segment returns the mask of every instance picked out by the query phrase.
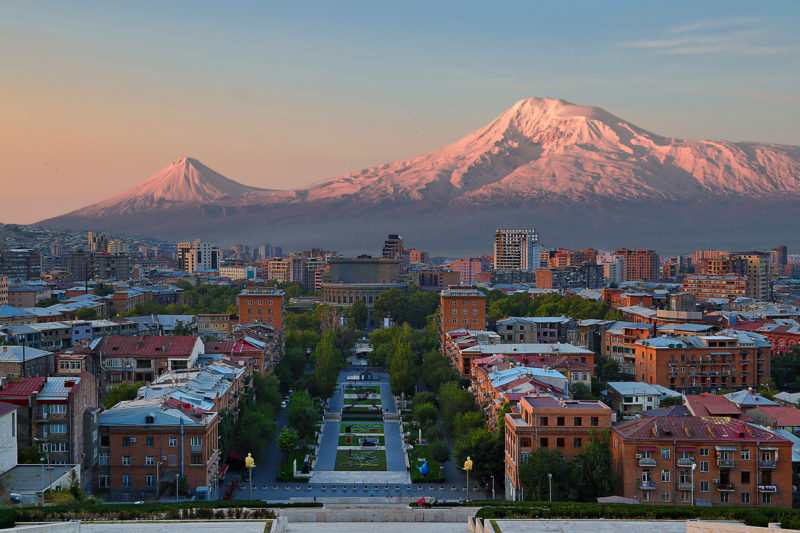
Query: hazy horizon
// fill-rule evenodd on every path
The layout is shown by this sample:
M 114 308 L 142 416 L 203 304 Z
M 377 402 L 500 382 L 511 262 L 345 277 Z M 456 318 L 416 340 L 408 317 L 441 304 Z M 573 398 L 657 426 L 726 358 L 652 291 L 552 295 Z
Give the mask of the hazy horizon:
M 800 58 L 799 4 L 784 1 L 758 6 L 740 1 L 655 5 L 630 2 L 558 4 L 509 3 L 498 6 L 468 3 L 385 5 L 357 2 L 304 4 L 145 2 L 127 5 L 85 1 L 78 4 L 7 2 L 0 5 L 0 55 L 7 78 L 0 90 L 5 128 L 0 136 L 0 174 L 3 178 L 2 222 L 31 223 L 111 197 L 140 183 L 180 156 L 192 156 L 226 176 L 249 186 L 289 189 L 437 149 L 484 125 L 522 97 L 547 96 L 602 108 L 645 129 L 670 137 L 800 144 Z

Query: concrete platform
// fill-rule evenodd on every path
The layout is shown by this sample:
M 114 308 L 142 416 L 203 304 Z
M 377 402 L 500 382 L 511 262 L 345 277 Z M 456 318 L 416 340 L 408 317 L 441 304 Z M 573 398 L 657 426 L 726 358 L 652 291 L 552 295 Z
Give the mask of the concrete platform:
M 344 471 L 314 471 L 310 483 L 317 484 L 410 484 L 410 474 L 405 471 L 378 471 L 366 472 Z

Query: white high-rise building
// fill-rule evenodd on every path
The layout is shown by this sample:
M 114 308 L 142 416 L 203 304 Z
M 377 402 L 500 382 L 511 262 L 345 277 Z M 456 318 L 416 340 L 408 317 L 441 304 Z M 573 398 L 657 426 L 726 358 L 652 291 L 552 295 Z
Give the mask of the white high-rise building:
M 219 267 L 219 249 L 214 241 L 200 239 L 196 239 L 192 242 L 178 242 L 179 268 L 188 273 L 192 273 L 198 270 L 217 270 Z
M 538 233 L 533 229 L 498 229 L 495 234 L 494 251 L 494 270 L 511 270 L 534 271 L 540 267 L 542 246 L 539 242 Z

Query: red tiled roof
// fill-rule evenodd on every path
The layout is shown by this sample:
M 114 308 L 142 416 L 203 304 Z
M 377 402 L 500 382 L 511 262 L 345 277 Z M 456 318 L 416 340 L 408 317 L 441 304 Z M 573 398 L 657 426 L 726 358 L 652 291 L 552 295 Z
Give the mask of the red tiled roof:
M 800 427 L 800 410 L 790 406 L 761 406 L 757 408 L 773 421 L 773 425 L 777 427 Z
M 12 397 L 17 398 L 28 398 L 33 391 L 41 391 L 46 381 L 46 378 L 40 377 L 27 377 L 17 382 L 8 382 L 4 383 L 3 388 L 0 392 L 0 398 L 8 398 Z
M 697 395 L 686 395 L 686 404 L 695 415 L 700 417 L 705 416 L 741 416 L 742 412 L 736 405 L 725 397 L 720 395 L 715 395 L 707 393 Z
M 231 353 L 254 352 L 261 353 L 261 349 L 243 340 L 236 341 L 233 349 Z
M 624 439 L 651 441 L 697 441 L 790 443 L 786 439 L 770 432 L 748 424 L 737 419 L 723 417 L 671 416 L 644 418 L 622 422 L 611 429 Z
M 118 355 L 129 357 L 154 357 L 158 356 L 171 357 L 190 356 L 198 338 L 193 336 L 145 336 L 141 337 L 129 336 L 112 336 L 103 337 L 96 349 L 101 352 L 104 357 L 111 357 Z
M 235 341 L 208 341 L 204 343 L 205 349 L 205 353 L 210 354 L 232 354 L 235 345 Z

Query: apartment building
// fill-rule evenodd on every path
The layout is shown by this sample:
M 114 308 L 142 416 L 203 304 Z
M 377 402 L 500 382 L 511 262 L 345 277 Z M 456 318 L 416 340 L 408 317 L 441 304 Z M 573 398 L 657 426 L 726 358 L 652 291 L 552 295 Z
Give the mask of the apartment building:
M 54 357 L 52 353 L 47 351 L 25 346 L 12 346 L 4 345 L 0 347 L 0 376 L 7 377 L 25 377 L 38 376 L 43 377 L 48 375 L 55 371 Z
M 273 327 L 279 332 L 283 332 L 284 312 L 284 291 L 267 287 L 248 287 L 238 294 L 239 324 L 252 324 L 261 323 Z
M 522 398 L 518 403 L 519 410 L 505 415 L 505 497 L 510 500 L 519 500 L 522 496 L 519 475 L 520 466 L 526 462 L 532 452 L 538 449 L 558 450 L 564 457 L 570 459 L 584 451 L 589 444 L 593 434 L 610 428 L 614 417 L 611 409 L 601 401 L 569 400 L 541 394 Z
M 5 473 L 16 465 L 18 460 L 17 425 L 17 411 L 20 406 L 4 402 L 0 402 L 0 474 Z
M 486 330 L 486 295 L 474 287 L 452 286 L 440 292 L 440 329 L 442 334 L 459 329 Z
M 464 258 L 453 261 L 449 264 L 449 268 L 453 271 L 459 273 L 459 284 L 467 286 L 471 285 L 477 281 L 477 275 L 488 270 L 489 265 L 484 261 L 479 258 Z
M 169 371 L 190 368 L 200 354 L 205 352 L 204 342 L 197 336 L 160 336 L 152 335 L 137 337 L 110 335 L 104 337 L 94 346 L 93 351 L 101 360 L 110 386 L 123 382 L 132 384 L 138 381 L 149 382 Z
M 227 313 L 206 313 L 204 314 L 199 314 L 197 323 L 198 333 L 202 338 L 214 337 L 221 339 L 225 339 L 229 337 L 232 331 L 235 316 Z
M 632 322 L 616 321 L 602 332 L 602 347 L 601 354 L 605 357 L 612 359 L 617 362 L 621 374 L 633 380 L 635 374 L 635 350 L 636 342 L 652 337 L 654 333 L 654 326 Z
M 220 258 L 219 249 L 214 241 L 200 239 L 196 239 L 191 242 L 177 242 L 179 269 L 189 273 L 193 273 L 198 270 L 215 270 L 219 268 Z
M 535 229 L 499 229 L 495 231 L 494 250 L 494 270 L 511 270 L 534 271 L 541 265 L 540 258 L 542 250 L 538 234 Z
M 100 443 L 99 470 L 97 481 L 99 491 L 111 500 L 132 501 L 157 497 L 170 485 L 174 486 L 179 476 L 185 476 L 189 489 L 207 495 L 207 500 L 215 497 L 218 485 L 220 452 L 218 448 L 218 432 L 219 414 L 208 412 L 177 401 L 164 401 L 160 398 L 122 402 L 99 415 Z
M 614 467 L 621 480 L 620 495 L 645 503 L 658 504 L 770 506 L 790 507 L 792 503 L 792 443 L 784 438 L 740 420 L 721 417 L 667 416 L 630 420 L 614 426 L 611 431 L 611 451 Z
M 562 315 L 561 317 L 510 317 L 496 321 L 496 329 L 503 342 L 508 343 L 565 343 L 570 330 L 576 328 L 574 319 Z
M 0 275 L 10 279 L 23 281 L 40 279 L 41 273 L 41 251 L 30 249 L 0 249 Z
M 725 274 L 727 275 L 713 276 L 693 275 L 685 277 L 683 281 L 683 291 L 687 293 L 694 294 L 697 301 L 705 301 L 711 299 L 722 298 L 730 300 L 747 295 L 747 279 L 737 274 Z
M 0 306 L 5 306 L 9 305 L 9 281 L 7 276 L 0 276 Z
M 625 248 L 614 250 L 614 255 L 625 260 L 625 281 L 655 281 L 659 279 L 659 261 L 658 254 L 653 250 L 630 250 Z
M 739 252 L 730 256 L 741 261 L 740 271 L 738 273 L 746 277 L 747 283 L 746 296 L 758 300 L 765 301 L 769 300 L 771 293 L 770 260 L 770 254 L 766 252 Z
M 658 337 L 637 341 L 635 345 L 635 377 L 637 381 L 660 385 L 685 393 L 715 392 L 720 388 L 735 388 L 756 387 L 770 375 L 770 344 L 760 335 L 745 331 L 724 330 L 717 335 L 673 337 Z
M 41 285 L 15 284 L 7 287 L 7 291 L 8 305 L 19 308 L 30 308 L 35 307 L 40 300 L 51 298 L 51 291 L 49 287 Z

